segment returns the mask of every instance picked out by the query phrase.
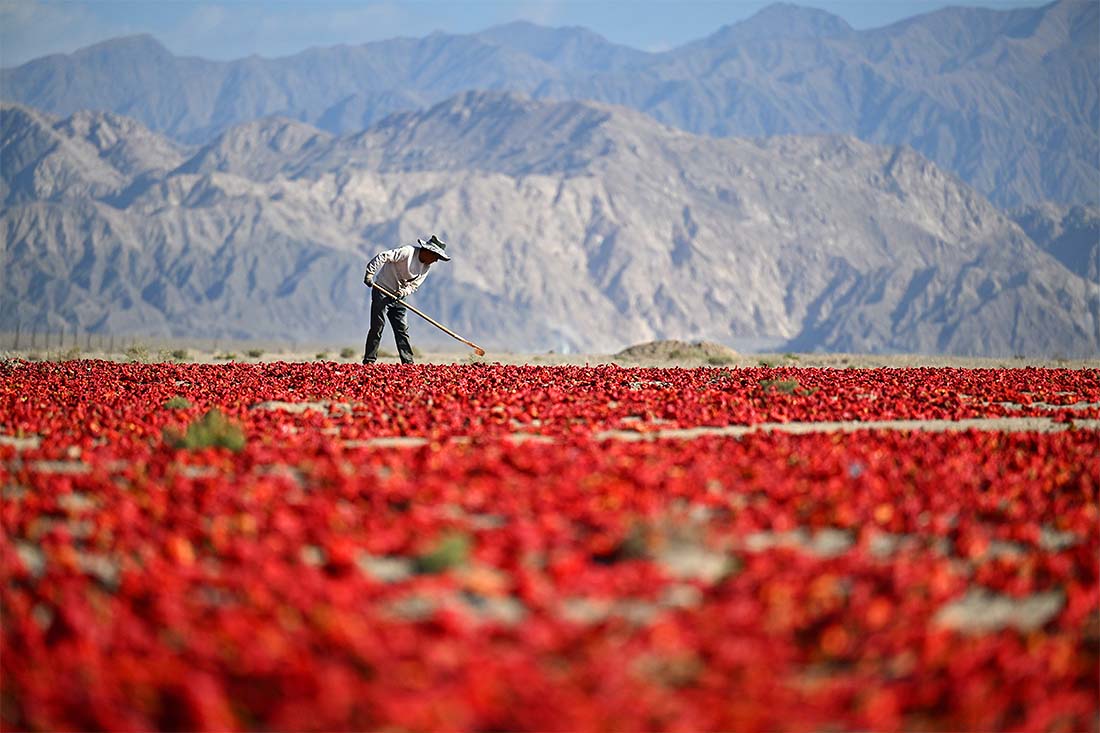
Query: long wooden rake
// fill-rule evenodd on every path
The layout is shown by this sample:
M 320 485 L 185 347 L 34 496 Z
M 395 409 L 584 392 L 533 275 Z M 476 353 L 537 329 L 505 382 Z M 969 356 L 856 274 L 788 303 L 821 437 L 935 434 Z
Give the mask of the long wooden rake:
M 404 306 L 430 323 L 452 337 L 471 347 L 478 356 L 485 356 L 485 350 L 481 347 L 459 335 L 410 304 L 404 302 Z M 384 294 L 393 298 L 400 300 L 399 296 L 376 282 L 371 285 Z

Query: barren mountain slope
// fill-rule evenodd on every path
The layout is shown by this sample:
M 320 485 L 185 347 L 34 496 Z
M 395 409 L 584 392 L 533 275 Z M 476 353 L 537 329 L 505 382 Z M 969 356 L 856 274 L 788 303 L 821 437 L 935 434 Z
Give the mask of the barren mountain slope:
M 356 338 L 364 328 L 366 297 L 360 277 L 367 255 L 435 231 L 453 244 L 454 262 L 440 263 L 414 301 L 490 348 L 611 350 L 656 338 L 709 339 L 738 347 L 791 344 L 800 348 L 976 354 L 1096 353 L 1097 335 L 1086 282 L 1044 252 L 982 196 L 909 149 L 875 147 L 847 137 L 778 138 L 764 141 L 700 138 L 655 123 L 638 112 L 596 104 L 538 102 L 503 94 L 465 94 L 420 114 L 396 116 L 359 135 L 337 138 L 278 118 L 232 130 L 170 173 L 117 182 L 120 194 L 54 184 L 49 200 L 9 199 L 0 219 L 8 263 L 3 326 L 65 320 L 103 329 L 276 338 Z M 11 143 L 68 129 L 18 108 L 9 108 L 29 127 Z M 5 143 L 4 156 L 28 156 Z M 22 175 L 47 175 L 25 165 Z
M 1048 202 L 1042 205 L 1027 207 L 1011 212 L 1012 217 L 1032 240 L 1073 272 L 1096 284 L 1100 284 L 1100 208 L 1083 206 L 1063 207 Z M 1094 297 L 1100 298 L 1100 288 L 1096 288 Z

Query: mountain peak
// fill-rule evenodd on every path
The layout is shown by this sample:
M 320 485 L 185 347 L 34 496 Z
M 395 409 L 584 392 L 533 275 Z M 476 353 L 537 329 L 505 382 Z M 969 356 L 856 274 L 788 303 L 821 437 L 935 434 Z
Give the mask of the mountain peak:
M 825 11 L 783 2 L 768 5 L 746 19 L 724 26 L 711 35 L 684 47 L 689 49 L 718 48 L 754 41 L 796 41 L 850 36 L 857 32 L 842 18 Z
M 106 53 L 113 54 L 139 55 L 143 58 L 154 56 L 172 55 L 170 51 L 152 35 L 147 33 L 142 33 L 109 39 L 78 50 L 73 55 L 78 56 L 97 55 Z
M 477 35 L 495 37 L 514 36 L 521 42 L 551 38 L 561 38 L 569 36 L 576 36 L 599 41 L 606 43 L 611 43 L 607 39 L 598 33 L 582 26 L 544 26 L 531 21 L 521 19 L 488 28 Z
M 510 111 L 522 112 L 538 105 L 531 98 L 521 93 L 510 91 L 495 91 L 469 90 L 460 93 L 433 106 L 427 112 L 427 117 L 437 113 L 444 114 L 463 114 L 469 112 L 482 113 L 490 109 L 494 114 Z
M 232 171 L 260 180 L 271 178 L 285 161 L 327 144 L 333 138 L 330 134 L 303 122 L 278 115 L 272 115 L 247 122 L 228 129 L 176 170 L 181 173 L 207 173 L 215 171 Z
M 645 52 L 613 43 L 596 32 L 580 26 L 556 27 L 546 27 L 522 19 L 502 25 L 492 27 L 475 35 L 480 39 L 529 54 L 559 69 L 602 71 L 620 69 L 642 61 L 650 55 Z
M 800 39 L 833 37 L 847 35 L 854 32 L 851 26 L 843 19 L 826 11 L 783 2 L 778 2 L 767 6 L 748 18 L 727 28 L 746 38 L 767 39 Z

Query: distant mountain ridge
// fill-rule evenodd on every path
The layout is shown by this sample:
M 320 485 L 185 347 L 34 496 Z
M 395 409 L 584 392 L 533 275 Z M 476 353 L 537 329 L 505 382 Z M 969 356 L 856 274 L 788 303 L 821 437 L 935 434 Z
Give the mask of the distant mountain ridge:
M 484 345 L 515 350 L 570 349 L 605 352 L 656 338 L 706 339 L 746 347 L 1004 355 L 1020 353 L 1091 355 L 1100 351 L 1100 329 L 1093 283 L 1047 252 L 979 193 L 908 148 L 872 146 L 847 136 L 778 137 L 765 140 L 717 139 L 687 134 L 630 109 L 589 102 L 547 102 L 501 93 L 468 92 L 419 112 L 394 115 L 363 132 L 340 137 L 287 118 L 265 118 L 228 129 L 207 145 L 183 147 L 123 116 L 83 112 L 63 120 L 20 105 L 4 105 L 0 220 L 6 280 L 0 299 L 0 328 L 74 324 L 85 330 L 186 336 L 359 341 L 366 322 L 362 269 L 369 255 L 434 231 L 451 243 L 455 261 L 439 265 L 414 301 Z M 1072 228 L 1076 219 L 1053 212 L 1050 238 Z M 441 337 L 416 323 L 420 344 Z
M 1100 207 L 1062 207 L 1048 203 L 1038 206 L 1030 206 L 1011 212 L 1011 217 L 1034 242 L 1074 273 L 1100 286 Z M 1100 297 L 1100 288 L 1096 289 L 1096 297 Z
M 183 143 L 205 143 L 232 126 L 273 114 L 303 121 L 338 135 L 364 130 L 393 112 L 420 110 L 466 90 L 512 90 L 540 99 L 593 100 L 633 107 L 662 122 L 690 132 L 726 137 L 838 133 L 881 144 L 906 144 L 962 178 L 999 205 L 1009 207 L 1042 203 L 1100 205 L 1100 43 L 1100 2 L 1063 0 L 1042 7 L 1000 11 L 953 7 L 876 29 L 856 31 L 828 12 L 775 4 L 706 38 L 663 53 L 648 53 L 617 45 L 583 28 L 550 29 L 519 22 L 468 35 L 433 34 L 426 37 L 310 50 L 282 59 L 247 58 L 225 63 L 173 55 L 148 35 L 114 40 L 65 56 L 55 54 L 0 73 L 4 97 L 64 116 L 81 109 L 99 109 L 129 115 Z

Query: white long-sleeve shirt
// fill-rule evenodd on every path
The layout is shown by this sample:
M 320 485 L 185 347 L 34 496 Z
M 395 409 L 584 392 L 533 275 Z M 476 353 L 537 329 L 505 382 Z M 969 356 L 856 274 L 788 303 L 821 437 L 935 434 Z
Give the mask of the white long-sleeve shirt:
M 364 280 L 368 285 L 372 280 L 402 298 L 416 291 L 426 278 L 431 265 L 419 261 L 418 250 L 415 246 L 408 245 L 379 253 L 367 264 Z

